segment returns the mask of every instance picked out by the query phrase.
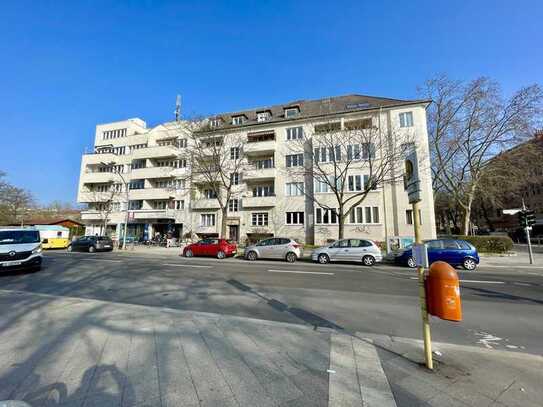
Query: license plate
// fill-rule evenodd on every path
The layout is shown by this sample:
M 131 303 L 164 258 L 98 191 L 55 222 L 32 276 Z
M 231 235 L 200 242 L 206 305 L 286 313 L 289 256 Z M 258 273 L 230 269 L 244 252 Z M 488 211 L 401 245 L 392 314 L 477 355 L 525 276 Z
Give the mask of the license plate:
M 109 248 L 112 246 L 110 245 L 104 245 L 104 248 Z
M 5 263 L 2 265 L 6 267 L 20 265 L 23 263 L 21 262 L 12 262 L 9 264 Z

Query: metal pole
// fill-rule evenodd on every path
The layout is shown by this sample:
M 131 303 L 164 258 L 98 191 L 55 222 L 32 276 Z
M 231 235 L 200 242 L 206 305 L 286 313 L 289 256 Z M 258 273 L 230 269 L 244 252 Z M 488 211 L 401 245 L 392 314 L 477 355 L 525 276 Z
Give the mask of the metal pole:
M 529 254 L 529 258 L 530 264 L 533 264 L 533 255 L 531 243 L 530 233 L 528 223 L 528 222 L 526 219 L 525 230 L 527 241 Z M 523 209 L 524 213 L 526 211 L 526 207 L 523 199 L 522 204 L 523 202 Z
M 423 334 L 425 359 L 426 365 L 428 369 L 433 370 L 433 365 L 430 328 L 429 319 L 426 304 L 426 296 L 424 280 L 425 278 L 425 271 L 424 267 L 418 266 L 417 269 L 418 275 L 420 307 L 421 311 Z M 421 226 L 419 214 L 419 201 L 412 204 L 415 238 L 415 244 L 423 244 L 421 234 Z
M 126 251 L 126 241 L 127 229 L 129 209 L 129 193 L 128 186 L 124 178 L 121 174 L 122 173 L 118 173 L 123 183 L 123 185 L 125 189 L 125 198 L 126 202 L 125 213 L 125 220 L 124 225 L 123 242 L 122 249 Z

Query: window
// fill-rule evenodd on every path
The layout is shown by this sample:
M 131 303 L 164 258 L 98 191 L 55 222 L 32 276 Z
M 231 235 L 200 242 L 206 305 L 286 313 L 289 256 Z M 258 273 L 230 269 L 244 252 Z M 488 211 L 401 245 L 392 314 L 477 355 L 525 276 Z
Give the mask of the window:
M 348 190 L 352 192 L 357 191 L 363 191 L 364 189 L 362 181 L 363 181 L 363 176 L 359 175 L 349 175 L 348 178 Z
M 365 223 L 379 223 L 379 208 L 377 207 L 365 207 Z
M 284 115 L 286 118 L 290 118 L 295 117 L 299 114 L 299 108 L 297 107 L 294 107 L 290 108 L 285 108 L 284 111 Z
M 176 210 L 184 210 L 185 206 L 185 204 L 184 200 L 175 200 L 174 202 L 174 206 Z
M 289 225 L 303 225 L 304 223 L 304 212 L 286 212 L 286 224 Z
M 350 130 L 370 129 L 372 126 L 372 119 L 370 118 L 365 118 L 367 119 L 353 120 L 349 121 L 345 121 L 344 124 L 345 129 Z
M 338 145 L 333 147 L 319 147 L 315 148 L 314 153 L 314 158 L 316 162 L 336 162 L 341 161 L 341 147 Z
M 405 127 L 413 127 L 413 114 L 414 113 L 410 112 L 399 113 L 400 127 L 404 128 Z
M 410 225 L 414 224 L 413 212 L 412 209 L 408 209 L 404 212 L 406 212 L 406 223 Z M 419 219 L 421 225 L 422 223 L 422 213 L 420 209 L 419 210 Z
M 315 183 L 315 193 L 325 193 L 329 192 L 330 187 L 328 183 L 325 181 L 320 180 L 316 180 Z
M 165 210 L 168 206 L 168 201 L 164 200 L 154 200 L 156 201 L 152 201 L 151 200 L 153 209 L 160 210 Z
M 450 249 L 457 250 L 460 248 L 456 241 L 452 240 L 443 240 L 443 248 L 446 249 Z
M 337 121 L 339 122 L 333 122 L 324 124 L 316 125 L 314 126 L 314 130 L 316 134 L 323 133 L 329 133 L 335 131 L 339 131 L 341 128 L 341 122 Z
M 188 144 L 187 139 L 179 139 L 178 142 L 178 147 L 182 148 L 186 148 Z
M 216 215 L 214 214 L 201 214 L 201 226 L 208 227 L 215 226 L 216 219 Z
M 286 128 L 286 140 L 292 140 L 303 139 L 304 134 L 303 129 L 303 127 L 299 126 L 299 127 Z
M 442 241 L 440 240 L 432 240 L 424 243 L 430 249 L 441 249 L 442 247 Z
M 251 222 L 252 226 L 268 226 L 268 215 L 267 211 L 262 213 L 252 213 L 252 215 Z
M 118 192 L 122 192 L 123 190 L 123 184 L 119 183 L 113 183 L 111 187 L 111 191 Z
M 286 196 L 302 196 L 304 193 L 304 183 L 302 182 L 292 182 L 290 183 L 286 183 L 286 187 L 285 192 Z
M 303 153 L 299 153 L 299 154 L 286 155 L 286 166 L 289 167 L 303 166 L 304 162 L 303 157 Z
M 353 224 L 360 224 L 364 223 L 363 214 L 363 208 L 361 207 L 355 207 L 354 209 L 353 207 L 349 215 L 349 222 Z
M 124 155 L 126 150 L 125 146 L 121 146 L 123 147 L 116 147 L 112 148 L 112 150 L 113 154 L 118 155 Z
M 133 201 L 129 201 L 129 209 L 132 210 L 141 210 L 143 206 L 143 201 L 141 200 L 131 200 Z
M 265 159 L 257 160 L 251 162 L 252 165 L 257 169 L 263 169 L 270 168 L 274 168 L 274 162 L 273 158 L 269 158 Z
M 129 147 L 129 151 L 132 152 L 136 150 L 142 149 L 143 148 L 147 148 L 148 146 L 147 142 L 142 144 L 130 145 Z
M 205 189 L 203 192 L 205 199 L 215 199 L 217 198 L 217 194 L 216 194 L 215 190 L 211 189 Z
M 155 181 L 155 188 L 168 189 L 184 189 L 185 185 L 185 180 L 179 179 L 162 179 L 164 180 L 159 180 Z
M 207 148 L 214 147 L 218 147 L 222 145 L 223 141 L 221 137 L 217 137 L 213 138 L 209 138 L 204 140 L 202 140 L 201 145 L 202 147 Z
M 235 172 L 230 174 L 230 179 L 231 185 L 239 185 L 240 177 L 239 178 L 239 173 Z
M 372 243 L 366 240 L 358 239 L 349 239 L 349 246 L 352 247 L 371 247 L 372 245 Z
M 146 160 L 142 159 L 144 160 L 134 160 L 131 164 L 131 168 L 132 170 L 137 169 L 145 168 L 146 166 Z
M 263 122 L 269 120 L 271 117 L 271 113 L 268 111 L 264 111 L 266 112 L 257 112 L 257 122 Z
M 239 125 L 243 124 L 245 120 L 245 116 L 233 116 L 232 119 L 232 125 Z
M 240 157 L 240 148 L 238 147 L 231 147 L 230 150 L 230 159 L 233 160 L 238 160 Z
M 359 160 L 360 158 L 360 146 L 359 144 L 356 144 L 352 145 L 348 145 L 347 150 L 347 160 L 350 161 L 355 160 Z
M 156 166 L 159 167 L 181 168 L 185 168 L 187 163 L 185 159 L 180 159 L 178 160 L 160 160 L 156 161 Z
M 262 186 L 257 186 L 253 188 L 253 197 L 257 197 L 274 196 L 274 186 L 272 185 L 266 185 Z
M 238 212 L 239 210 L 239 199 L 230 199 L 228 203 L 228 211 L 231 212 Z
M 223 121 L 219 118 L 215 118 L 210 120 L 210 127 L 215 128 L 220 127 L 222 122 Z
M 316 208 L 316 224 L 336 224 L 338 220 L 337 213 L 338 213 L 337 209 L 328 209 L 322 208 L 318 207 L 320 208 Z
M 247 136 L 247 142 L 250 143 L 258 142 L 273 141 L 275 140 L 275 132 L 271 131 L 273 132 L 265 131 L 267 132 L 249 133 Z
M 344 248 L 349 247 L 349 240 L 347 239 L 343 240 L 341 240 L 333 244 L 335 245 L 331 246 L 334 248 Z
M 144 189 L 144 180 L 132 180 L 129 184 L 129 189 L 131 190 L 140 189 Z

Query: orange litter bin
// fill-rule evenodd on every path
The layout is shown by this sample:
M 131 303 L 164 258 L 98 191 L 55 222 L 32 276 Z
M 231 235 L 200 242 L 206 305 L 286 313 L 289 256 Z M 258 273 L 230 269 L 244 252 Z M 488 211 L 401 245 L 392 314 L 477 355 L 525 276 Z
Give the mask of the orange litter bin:
M 457 273 L 452 266 L 445 262 L 441 261 L 436 261 L 430 266 L 429 273 L 425 281 L 427 309 L 428 313 L 445 320 L 454 321 L 462 321 L 462 315 L 459 282 Z

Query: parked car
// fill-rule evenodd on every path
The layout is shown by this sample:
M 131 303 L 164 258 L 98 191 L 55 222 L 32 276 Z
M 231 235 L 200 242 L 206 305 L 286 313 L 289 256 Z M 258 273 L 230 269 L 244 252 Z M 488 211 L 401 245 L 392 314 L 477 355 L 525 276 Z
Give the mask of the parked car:
M 289 238 L 275 237 L 259 241 L 257 244 L 249 246 L 245 249 L 245 259 L 254 261 L 260 258 L 277 259 L 282 259 L 292 263 L 303 256 L 303 246 L 294 240 Z
M 97 251 L 113 251 L 113 242 L 109 237 L 105 236 L 83 236 L 73 240 L 68 247 L 68 251 L 88 251 L 89 253 L 93 253 Z
M 315 249 L 312 254 L 312 260 L 324 264 L 334 261 L 346 261 L 361 262 L 367 266 L 372 266 L 377 262 L 381 262 L 383 258 L 381 250 L 374 241 L 363 239 L 343 239 L 333 242 L 332 244 Z
M 198 242 L 188 245 L 183 248 L 183 257 L 204 256 L 210 256 L 222 259 L 229 256 L 234 256 L 237 252 L 237 247 L 236 243 L 223 239 L 209 238 L 211 239 L 204 239 Z
M 461 266 L 465 269 L 470 271 L 475 270 L 479 262 L 479 256 L 475 247 L 470 243 L 464 240 L 444 239 L 436 239 L 432 240 L 428 240 L 424 242 L 427 248 L 429 264 L 439 260 L 444 261 L 453 266 Z M 412 255 L 411 245 L 406 248 L 396 253 L 395 254 L 395 262 L 412 268 L 416 267 L 416 263 Z
M 5 228 L 0 228 L 0 272 L 15 269 L 29 269 L 35 271 L 41 270 L 42 258 L 42 252 L 40 235 L 38 230 L 34 229 L 15 228 L 13 229 Z

